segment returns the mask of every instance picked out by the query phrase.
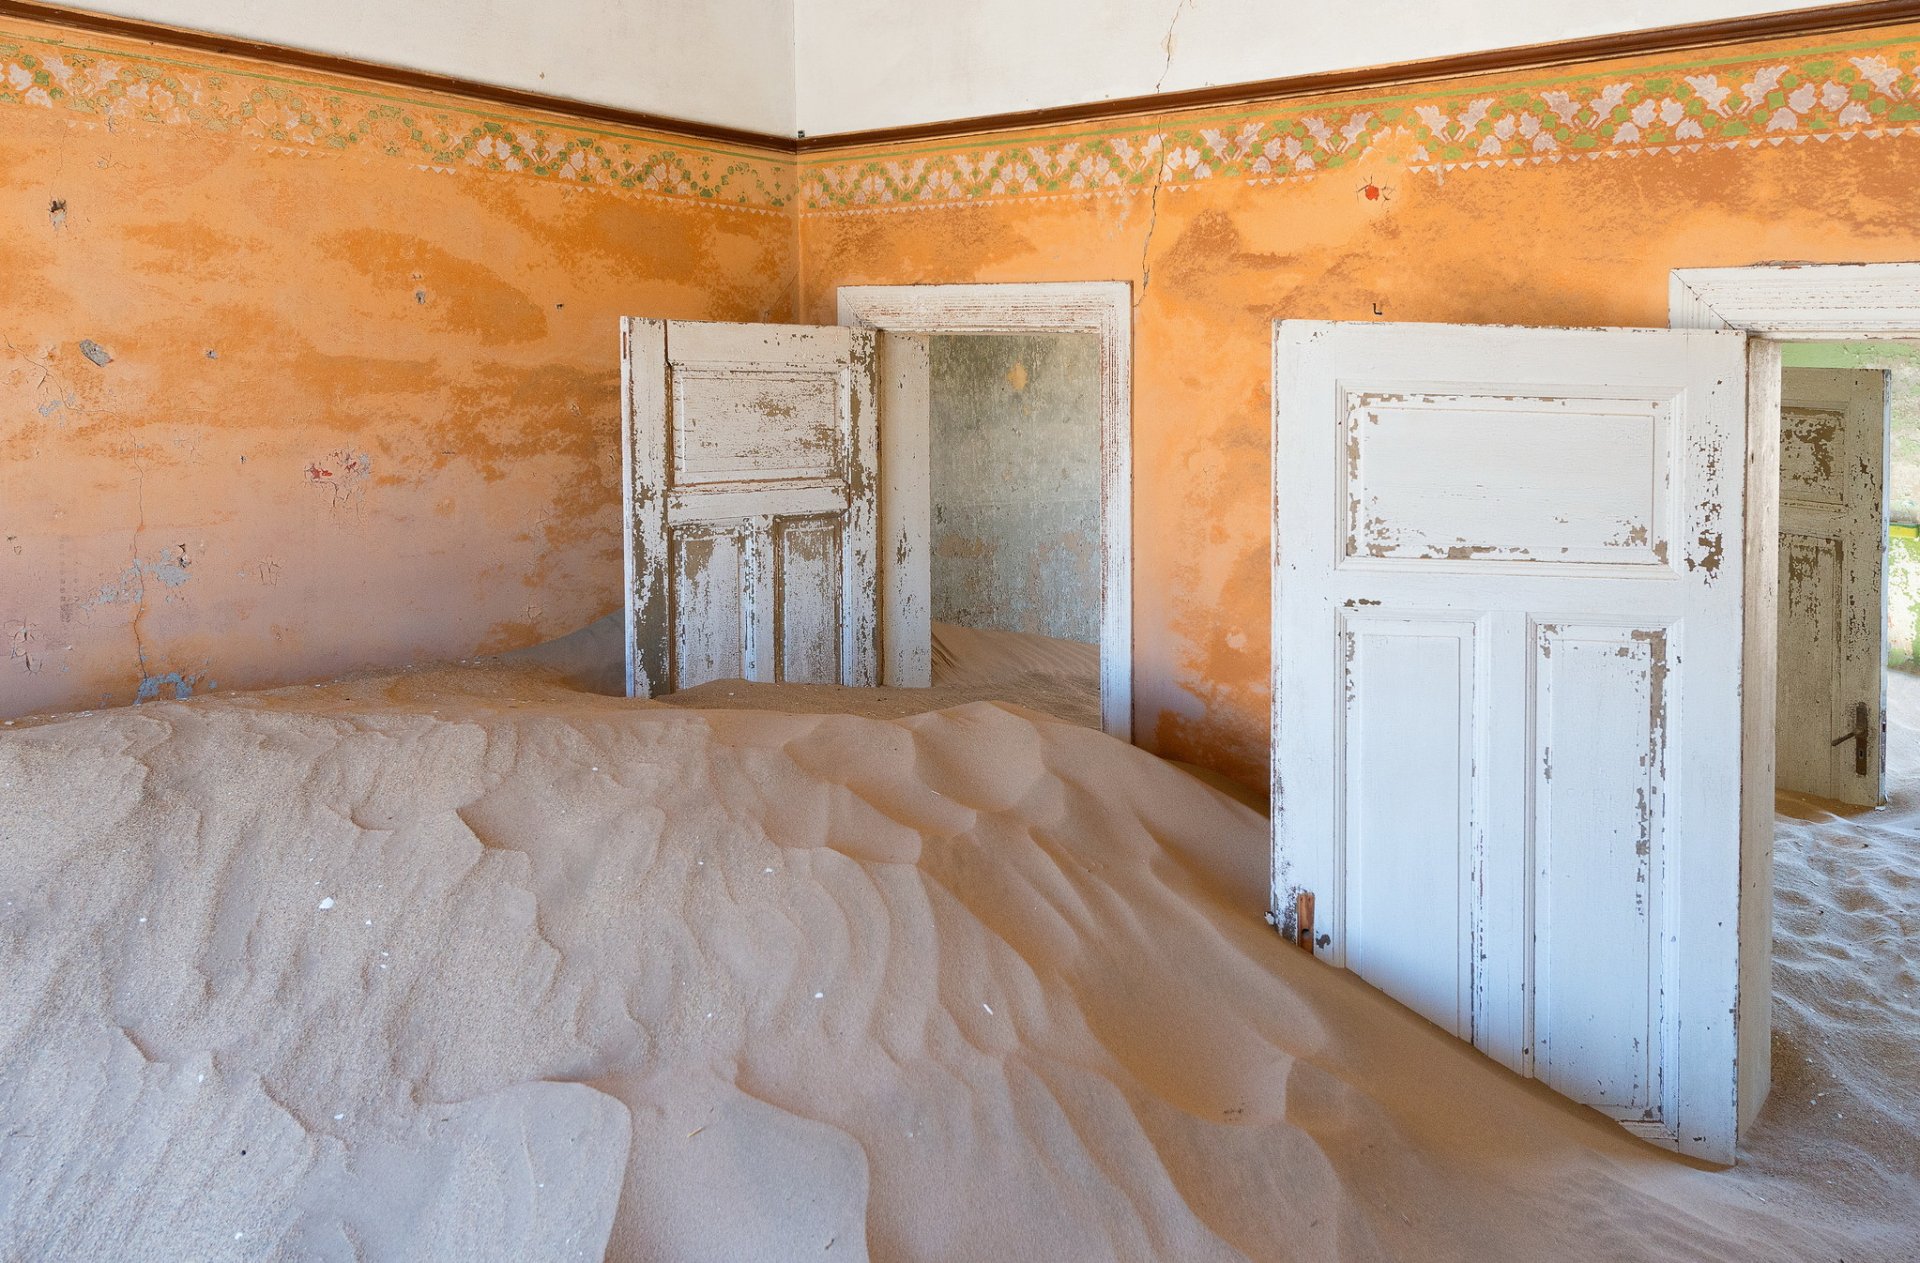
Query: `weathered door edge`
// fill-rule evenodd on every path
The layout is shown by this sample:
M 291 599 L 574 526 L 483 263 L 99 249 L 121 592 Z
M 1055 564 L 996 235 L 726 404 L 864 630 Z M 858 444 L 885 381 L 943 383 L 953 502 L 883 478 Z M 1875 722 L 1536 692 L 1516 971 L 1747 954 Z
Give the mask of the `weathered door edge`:
M 930 348 L 927 334 L 879 333 L 879 460 L 875 475 L 879 480 L 877 545 L 878 551 L 880 682 L 889 687 L 926 688 L 932 684 L 930 558 L 930 498 L 913 490 L 930 486 Z
M 852 332 L 848 362 L 852 449 L 848 454 L 849 502 L 843 564 L 844 612 L 841 674 L 846 683 L 858 687 L 875 687 L 880 683 L 878 554 L 879 550 L 877 498 L 882 483 L 879 456 L 880 355 L 875 331 L 855 328 Z
M 1736 999 L 1736 1082 L 1738 1127 L 1744 1132 L 1769 1092 L 1771 1073 L 1772 856 L 1775 825 L 1776 698 L 1781 434 L 1781 349 L 1778 342 L 1751 337 L 1748 347 L 1748 410 L 1745 510 L 1745 594 L 1742 615 L 1740 891 L 1737 915 L 1740 961 Z
M 1882 371 L 1881 403 L 1880 502 L 1878 506 L 1877 556 L 1880 575 L 1879 629 L 1878 716 L 1876 776 L 1878 788 L 1877 805 L 1888 805 L 1888 650 L 1889 604 L 1891 597 L 1889 524 L 1891 520 L 1891 494 L 1893 459 L 1891 439 L 1894 386 L 1891 372 Z
M 1099 337 L 1102 456 L 1102 607 L 1100 655 L 1103 730 L 1130 743 L 1134 733 L 1132 554 L 1133 547 L 1131 378 L 1132 286 L 1122 281 L 938 285 L 844 286 L 838 290 L 838 323 L 890 333 L 954 334 L 977 333 L 1094 333 Z M 904 599 L 889 587 L 880 593 L 884 625 L 889 603 Z M 883 444 L 879 457 L 882 485 L 888 485 L 888 454 Z
M 666 685 L 670 625 L 665 562 L 665 505 L 659 494 L 665 458 L 649 435 L 661 429 L 666 409 L 666 340 L 664 320 L 623 317 L 620 322 L 622 402 L 621 414 L 623 590 L 626 696 L 648 698 Z

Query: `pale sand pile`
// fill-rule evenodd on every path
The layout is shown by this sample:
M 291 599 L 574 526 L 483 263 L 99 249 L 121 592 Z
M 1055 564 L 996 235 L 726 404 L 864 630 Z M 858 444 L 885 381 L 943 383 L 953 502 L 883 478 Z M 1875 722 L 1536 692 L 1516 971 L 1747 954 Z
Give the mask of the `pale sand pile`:
M 1082 727 L 988 703 L 896 720 L 685 709 L 596 697 L 508 669 L 447 669 L 25 723 L 0 734 L 0 1252 L 10 1259 L 842 1259 L 1838 1259 L 1912 1259 L 1920 1231 L 1916 1176 L 1912 837 L 1822 852 L 1845 826 L 1809 824 L 1783 851 L 1782 1081 L 1746 1167 L 1729 1175 L 1684 1163 L 1510 1075 L 1359 983 L 1284 946 L 1264 924 L 1265 820 L 1175 768 Z M 1852 1029 L 1813 1033 L 1834 1013 Z
M 1827 1215 L 1840 1211 L 1864 1224 L 1904 1225 L 1905 1239 L 1888 1238 L 1889 1257 L 1920 1261 L 1920 678 L 1889 671 L 1889 805 L 1877 811 L 1842 808 L 1819 800 L 1780 795 L 1781 818 L 1776 831 L 1773 1085 L 1769 1102 L 1748 1141 L 1741 1174 L 1783 1179 L 1781 1187 L 1759 1191 L 1798 1214 Z M 1868 1251 L 1839 1250 L 1847 1259 L 1877 1257 Z

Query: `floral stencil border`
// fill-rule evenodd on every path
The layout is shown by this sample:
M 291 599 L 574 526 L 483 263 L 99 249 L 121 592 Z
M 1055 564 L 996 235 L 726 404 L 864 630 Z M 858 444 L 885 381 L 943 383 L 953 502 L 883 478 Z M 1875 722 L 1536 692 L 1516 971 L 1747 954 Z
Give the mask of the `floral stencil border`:
M 803 214 L 852 214 L 1014 199 L 1081 197 L 1191 188 L 1217 178 L 1266 183 L 1310 178 L 1350 166 L 1391 138 L 1407 170 L 1441 171 L 1848 138 L 1920 133 L 1920 35 L 1872 43 L 1748 56 L 1679 68 L 1622 69 L 1568 75 L 1556 83 L 1521 86 L 1475 83 L 1376 100 L 1336 100 L 1147 123 L 1107 131 L 855 157 L 824 156 L 800 163 L 798 199 Z
M 448 100 L 427 101 L 343 83 L 301 80 L 219 63 L 198 64 L 145 50 L 93 48 L 30 29 L 0 28 L 0 106 L 44 110 L 84 125 L 185 130 L 199 138 L 234 141 L 305 154 L 339 154 L 393 158 L 425 170 L 495 172 L 744 210 L 779 212 L 791 207 L 794 165 L 789 158 L 540 117 L 495 115 Z
M 1023 199 L 1080 198 L 1190 189 L 1220 178 L 1260 184 L 1309 179 L 1353 165 L 1391 141 L 1392 161 L 1412 171 L 1445 171 L 1797 142 L 1920 134 L 1920 32 L 1833 47 L 1752 52 L 1684 65 L 1572 70 L 1548 82 L 1508 85 L 1485 81 L 1432 85 L 1372 99 L 1345 97 L 1136 121 L 1098 131 L 976 138 L 862 154 L 827 151 L 809 159 L 580 123 L 563 116 L 494 114 L 450 98 L 420 99 L 346 81 L 302 80 L 215 59 L 200 63 L 138 47 L 90 47 L 26 24 L 0 29 L 0 106 L 42 110 L 81 125 L 163 129 L 285 152 L 385 157 L 436 172 L 480 171 L 763 213 L 856 214 Z

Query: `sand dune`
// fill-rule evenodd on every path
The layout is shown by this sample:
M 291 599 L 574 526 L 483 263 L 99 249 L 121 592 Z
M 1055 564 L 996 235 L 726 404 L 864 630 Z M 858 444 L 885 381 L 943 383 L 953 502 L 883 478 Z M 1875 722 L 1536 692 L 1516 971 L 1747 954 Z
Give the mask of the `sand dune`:
M 691 709 L 589 696 L 525 671 L 447 669 L 25 723 L 0 735 L 0 968 L 0 1251 L 7 1259 L 1184 1259 L 1907 1258 L 1916 1235 L 1914 1152 L 1912 1037 L 1911 852 L 1883 875 L 1902 907 L 1852 909 L 1871 932 L 1845 964 L 1885 992 L 1834 1002 L 1859 1036 L 1811 1032 L 1832 974 L 1818 958 L 1854 928 L 1783 954 L 1783 1063 L 1806 1055 L 1810 1081 L 1896 1099 L 1862 1128 L 1771 1106 L 1746 1167 L 1724 1174 L 1679 1161 L 1494 1066 L 1359 983 L 1284 946 L 1264 924 L 1265 820 L 1180 770 L 1083 727 L 990 702 L 898 719 Z M 1851 886 L 1825 859 L 1782 857 L 1781 887 L 1813 904 Z

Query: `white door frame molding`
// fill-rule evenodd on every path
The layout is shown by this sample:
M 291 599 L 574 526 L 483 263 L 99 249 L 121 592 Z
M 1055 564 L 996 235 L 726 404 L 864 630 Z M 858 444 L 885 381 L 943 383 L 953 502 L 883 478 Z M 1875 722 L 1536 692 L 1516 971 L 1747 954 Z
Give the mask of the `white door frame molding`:
M 1744 946 L 1739 992 L 1739 1121 L 1743 1131 L 1765 1098 L 1770 1079 L 1772 850 L 1774 831 L 1778 538 L 1780 507 L 1780 343 L 1920 336 L 1920 262 L 1865 264 L 1782 264 L 1673 270 L 1669 282 L 1670 326 L 1677 329 L 1732 329 L 1750 335 L 1745 510 L 1745 595 L 1742 643 L 1742 838 L 1740 940 Z
M 1761 339 L 1804 341 L 1911 337 L 1920 332 L 1920 262 L 1865 264 L 1782 264 L 1675 270 L 1670 274 L 1670 324 L 1672 328 L 1741 330 Z
M 1131 742 L 1133 730 L 1132 680 L 1131 349 L 1132 294 L 1130 282 L 1083 282 L 867 286 L 845 286 L 838 289 L 838 323 L 898 334 L 969 334 L 1093 333 L 1099 339 L 1102 535 L 1101 682 L 1103 727 L 1108 734 Z M 880 454 L 883 487 L 888 459 L 884 438 Z M 882 603 L 897 596 L 883 587 Z

